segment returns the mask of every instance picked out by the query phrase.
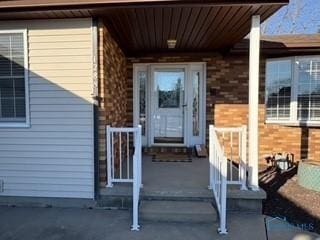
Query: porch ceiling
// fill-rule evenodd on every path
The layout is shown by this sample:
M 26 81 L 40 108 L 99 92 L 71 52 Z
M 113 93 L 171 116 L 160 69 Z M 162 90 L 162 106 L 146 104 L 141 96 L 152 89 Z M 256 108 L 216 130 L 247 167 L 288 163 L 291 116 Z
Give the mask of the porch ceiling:
M 282 6 L 288 3 L 288 0 L 190 0 L 45 0 L 11 0 L 9 1 L 0 1 L 0 20 L 21 19 L 64 18 L 87 17 L 102 17 L 119 44 L 127 55 L 142 55 L 155 52 L 159 53 L 168 52 L 167 39 L 173 39 L 177 40 L 176 48 L 170 52 L 205 52 L 217 50 L 223 50 L 231 47 L 249 33 L 252 15 L 260 15 L 262 22 Z
M 143 55 L 147 53 L 160 52 L 168 52 L 167 39 L 173 39 L 177 40 L 176 49 L 170 49 L 170 52 L 180 52 L 184 51 L 193 52 L 204 52 L 218 50 L 224 50 L 231 47 L 249 33 L 252 15 L 261 15 L 262 22 L 282 6 L 277 5 L 239 5 L 235 6 L 195 7 L 159 7 L 124 9 L 118 9 L 110 12 L 105 18 L 105 22 L 114 35 L 125 52 L 134 55 Z

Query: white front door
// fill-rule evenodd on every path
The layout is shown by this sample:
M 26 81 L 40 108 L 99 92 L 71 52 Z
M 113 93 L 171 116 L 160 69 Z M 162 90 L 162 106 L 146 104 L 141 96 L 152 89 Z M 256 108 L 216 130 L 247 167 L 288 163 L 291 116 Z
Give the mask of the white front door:
M 165 68 L 156 67 L 152 68 L 151 77 L 152 81 L 151 100 L 151 125 L 152 129 L 151 136 L 151 142 L 155 145 L 185 144 L 184 138 L 185 132 L 185 126 L 184 107 L 186 106 L 185 95 L 185 68 Z
M 134 125 L 142 124 L 142 142 L 144 146 L 159 145 L 179 145 L 192 146 L 196 144 L 205 144 L 205 76 L 205 65 L 202 63 L 182 63 L 180 64 L 135 64 L 133 73 L 134 77 Z

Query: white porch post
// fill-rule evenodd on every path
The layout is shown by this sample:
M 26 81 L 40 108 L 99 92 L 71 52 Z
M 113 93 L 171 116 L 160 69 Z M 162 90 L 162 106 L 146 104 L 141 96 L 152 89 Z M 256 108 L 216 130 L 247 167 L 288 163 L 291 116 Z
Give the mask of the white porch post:
M 250 37 L 249 68 L 249 117 L 248 131 L 249 137 L 248 141 L 249 163 L 249 185 L 251 189 L 257 191 L 259 190 L 258 179 L 258 174 L 259 144 L 258 140 L 259 134 L 258 128 L 259 96 L 259 69 L 260 47 L 260 15 L 256 15 L 252 16 L 251 25 Z

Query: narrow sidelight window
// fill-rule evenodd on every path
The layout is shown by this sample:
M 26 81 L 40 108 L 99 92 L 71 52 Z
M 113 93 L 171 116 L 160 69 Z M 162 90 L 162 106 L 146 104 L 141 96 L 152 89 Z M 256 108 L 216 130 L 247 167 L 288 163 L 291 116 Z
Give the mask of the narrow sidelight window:
M 146 130 L 146 90 L 147 72 L 145 71 L 139 71 L 138 73 L 139 91 L 139 123 L 141 126 L 142 137 L 143 136 L 145 136 Z
M 199 97 L 200 91 L 200 71 L 193 71 L 192 74 L 193 95 L 192 102 L 192 112 L 193 132 L 193 136 L 199 136 L 200 132 L 200 95 Z

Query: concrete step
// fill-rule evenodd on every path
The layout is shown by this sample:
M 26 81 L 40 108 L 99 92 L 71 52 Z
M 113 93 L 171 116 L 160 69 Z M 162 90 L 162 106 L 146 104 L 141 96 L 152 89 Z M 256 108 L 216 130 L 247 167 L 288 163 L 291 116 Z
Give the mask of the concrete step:
M 144 200 L 154 200 L 175 201 L 208 201 L 212 202 L 214 198 L 213 191 L 206 188 L 199 188 L 177 189 L 163 189 L 146 187 L 141 189 L 141 199 Z
M 141 190 L 140 200 L 145 201 L 179 201 L 202 202 L 214 202 L 214 196 L 212 191 L 204 188 L 190 189 L 172 189 L 168 190 L 164 189 L 151 189 L 146 186 Z M 227 211 L 247 212 L 262 213 L 262 202 L 266 197 L 266 193 L 262 188 L 260 191 L 240 190 L 238 184 L 237 186 L 229 185 L 227 191 Z M 124 209 L 128 209 L 132 208 L 132 184 L 115 184 L 114 188 L 104 188 L 100 189 L 100 195 L 97 201 L 97 205 L 101 207 Z
M 217 221 L 217 214 L 215 210 L 210 202 L 179 201 L 157 201 L 153 200 L 149 201 L 143 200 L 140 205 L 140 218 L 142 222 L 145 221 L 170 222 L 177 222 L 200 223 L 212 223 Z
M 227 191 L 227 210 L 230 211 L 244 212 L 249 213 L 247 212 L 262 214 L 262 203 L 265 198 L 266 200 L 266 193 L 262 188 L 258 191 L 243 190 L 239 190 L 239 186 L 237 186 L 229 185 Z

